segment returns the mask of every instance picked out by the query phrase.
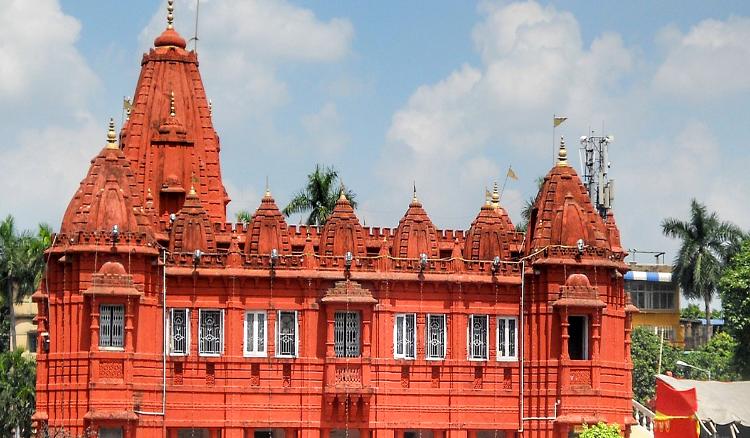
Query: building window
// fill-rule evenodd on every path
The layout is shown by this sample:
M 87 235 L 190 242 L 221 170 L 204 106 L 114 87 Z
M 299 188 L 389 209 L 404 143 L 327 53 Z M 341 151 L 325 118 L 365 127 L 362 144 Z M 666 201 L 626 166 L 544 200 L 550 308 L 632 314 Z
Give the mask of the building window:
M 568 351 L 570 359 L 575 360 L 589 360 L 588 331 L 588 316 L 574 315 L 568 317 L 569 327 L 569 336 Z
M 444 314 L 427 314 L 426 341 L 426 359 L 444 359 L 446 355 L 446 320 Z
M 199 354 L 202 356 L 220 356 L 223 352 L 223 310 L 209 310 L 199 309 Z
M 394 357 L 404 359 L 416 359 L 416 314 L 411 313 L 409 314 L 397 314 L 395 318 L 394 335 Z
M 469 315 L 468 340 L 468 348 L 469 352 L 468 357 L 471 360 L 488 360 L 488 346 L 489 340 L 488 319 L 488 315 Z
M 336 357 L 356 357 L 360 356 L 360 316 L 358 312 L 336 312 L 334 322 L 334 350 Z
M 677 292 L 675 284 L 670 282 L 659 282 L 636 280 L 628 280 L 625 285 L 626 291 L 630 292 L 631 300 L 638 308 L 646 310 L 675 310 L 675 296 Z
M 31 353 L 36 353 L 37 351 L 37 339 L 38 339 L 36 331 L 32 331 L 27 333 L 27 351 Z
M 497 320 L 497 360 L 515 360 L 517 357 L 516 351 L 517 341 L 517 319 L 514 317 L 499 317 Z
M 250 311 L 245 313 L 244 330 L 244 355 L 249 356 L 262 357 L 266 356 L 267 334 L 267 320 L 265 311 Z
M 278 311 L 278 320 L 276 326 L 276 357 L 296 357 L 298 354 L 297 315 L 297 311 Z
M 189 316 L 189 309 L 170 309 L 169 329 L 170 339 L 170 347 L 169 351 L 171 355 L 177 356 L 189 354 L 190 339 L 189 335 L 190 331 Z
M 102 304 L 100 307 L 100 319 L 99 342 L 99 346 L 105 348 L 122 348 L 124 345 L 124 305 L 110 305 Z
M 100 428 L 98 432 L 99 438 L 123 438 L 123 432 L 122 428 Z

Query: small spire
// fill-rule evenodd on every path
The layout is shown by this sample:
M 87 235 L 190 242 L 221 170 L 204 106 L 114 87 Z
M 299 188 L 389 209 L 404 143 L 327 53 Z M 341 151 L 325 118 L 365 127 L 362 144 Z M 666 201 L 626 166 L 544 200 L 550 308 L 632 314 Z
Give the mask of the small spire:
M 558 161 L 557 166 L 563 167 L 568 166 L 567 157 L 567 151 L 565 146 L 564 137 L 561 136 L 560 143 L 560 145 L 558 155 Z
M 341 181 L 340 186 L 340 193 L 339 200 L 342 201 L 347 201 L 346 192 L 345 187 L 343 181 Z
M 195 188 L 193 184 L 191 184 L 191 189 L 190 187 L 189 195 L 194 196 L 198 195 L 197 194 Z
M 269 179 L 267 175 L 266 177 L 265 192 L 264 197 L 267 198 L 271 198 L 270 186 L 269 185 Z
M 107 142 L 106 149 L 119 149 L 117 142 L 117 135 L 116 135 L 114 119 L 110 118 L 108 131 L 107 136 Z
M 494 182 L 493 183 L 493 189 L 491 199 L 491 204 L 495 209 L 499 208 L 500 202 L 500 194 L 498 190 L 498 186 L 496 181 Z
M 174 0 L 168 0 L 167 3 L 167 29 L 174 29 L 173 23 L 174 21 Z
M 485 204 L 486 206 L 490 206 L 491 204 L 491 193 L 489 189 L 485 186 Z
M 413 182 L 413 197 L 412 202 L 414 203 L 419 203 L 417 195 L 416 184 L 415 179 Z
M 175 95 L 174 91 L 171 91 L 170 94 L 170 116 L 172 117 L 176 117 L 175 100 Z
M 212 100 L 209 99 L 208 102 L 209 116 L 212 116 Z

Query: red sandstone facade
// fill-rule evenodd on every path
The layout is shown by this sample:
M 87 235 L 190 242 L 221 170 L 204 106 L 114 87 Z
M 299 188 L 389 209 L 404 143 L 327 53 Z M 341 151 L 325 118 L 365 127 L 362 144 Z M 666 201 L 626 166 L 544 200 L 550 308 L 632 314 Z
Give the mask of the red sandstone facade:
M 567 437 L 579 424 L 600 421 L 631 424 L 630 312 L 634 310 L 623 291 L 624 255 L 612 214 L 603 220 L 594 210 L 578 175 L 567 163 L 563 144 L 558 164 L 550 170 L 537 197 L 527 234 L 516 231 L 497 198 L 488 199 L 467 231 L 437 230 L 415 195 L 397 228 L 364 228 L 344 196 L 322 228 L 288 225 L 268 191 L 249 225 L 226 223 L 227 196 L 220 176 L 219 143 L 198 69 L 197 57 L 170 25 L 143 59 L 132 111 L 118 139 L 113 129 L 70 204 L 50 250 L 47 277 L 34 297 L 39 306 L 40 349 L 37 358 L 37 423 L 79 434 L 88 428 L 108 437 L 328 437 L 419 438 Z

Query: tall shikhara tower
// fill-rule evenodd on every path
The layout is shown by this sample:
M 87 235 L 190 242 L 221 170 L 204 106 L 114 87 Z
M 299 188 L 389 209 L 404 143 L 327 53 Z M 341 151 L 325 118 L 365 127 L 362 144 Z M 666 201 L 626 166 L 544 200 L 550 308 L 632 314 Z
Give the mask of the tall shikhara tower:
M 134 99 L 129 118 L 123 128 L 121 136 L 121 146 L 128 158 L 134 163 L 136 178 L 142 197 L 147 197 L 150 190 L 156 212 L 160 218 L 175 213 L 180 209 L 190 188 L 194 187 L 212 221 L 223 223 L 226 218 L 226 205 L 229 201 L 221 179 L 219 137 L 213 127 L 210 108 L 198 68 L 197 54 L 186 50 L 186 41 L 174 30 L 170 10 L 168 24 L 164 32 L 155 39 L 154 46 L 142 59 L 142 67 L 134 95 Z
M 36 421 L 40 430 L 64 430 L 75 437 L 91 430 L 106 438 L 453 438 L 566 437 L 583 423 L 616 422 L 628 428 L 632 424 L 630 338 L 632 307 L 623 289 L 624 253 L 612 211 L 603 217 L 596 211 L 561 142 L 558 161 L 548 173 L 535 201 L 527 232 L 515 229 L 496 192 L 485 200 L 468 230 L 439 230 L 415 192 L 396 228 L 364 227 L 343 193 L 323 227 L 288 225 L 268 189 L 249 224 L 226 224 L 227 196 L 221 179 L 218 135 L 214 131 L 195 56 L 172 26 L 172 4 L 170 0 L 168 26 L 144 57 L 130 117 L 118 137 L 111 121 L 104 144 L 71 201 L 49 251 L 46 275 L 34 298 L 39 308 Z

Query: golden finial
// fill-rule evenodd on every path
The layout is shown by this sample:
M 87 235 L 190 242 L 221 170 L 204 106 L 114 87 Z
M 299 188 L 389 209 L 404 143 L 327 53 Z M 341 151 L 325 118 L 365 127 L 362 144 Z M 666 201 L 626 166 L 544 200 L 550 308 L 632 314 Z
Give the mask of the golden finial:
M 176 115 L 175 102 L 175 96 L 174 91 L 171 91 L 170 96 L 170 115 L 171 117 L 175 117 Z
M 174 8 L 174 0 L 168 0 L 167 3 L 167 29 L 173 29 L 174 15 L 173 16 Z
M 491 204 L 491 193 L 489 189 L 485 186 L 485 204 L 486 206 L 490 206 Z
M 269 179 L 267 175 L 266 177 L 265 192 L 264 197 L 266 198 L 270 198 L 271 196 L 270 188 L 269 183 Z
M 498 190 L 498 186 L 496 181 L 494 182 L 493 183 L 493 189 L 491 199 L 491 204 L 495 209 L 499 208 L 500 196 L 500 194 Z
M 190 187 L 189 195 L 193 196 L 197 195 L 195 188 L 193 184 L 191 184 L 191 189 Z
M 212 100 L 209 99 L 208 103 L 209 115 L 212 116 Z
M 415 203 L 419 202 L 418 200 L 416 188 L 416 183 L 417 182 L 413 181 L 413 197 L 412 202 Z
M 568 166 L 567 157 L 567 151 L 565 146 L 564 137 L 561 136 L 560 145 L 558 155 L 558 161 L 557 166 L 559 166 L 563 167 Z
M 106 149 L 119 149 L 117 142 L 117 135 L 116 135 L 114 119 L 110 118 L 108 131 L 107 136 L 107 142 Z
M 347 200 L 345 187 L 343 181 L 340 184 L 340 193 L 339 200 L 345 201 Z

